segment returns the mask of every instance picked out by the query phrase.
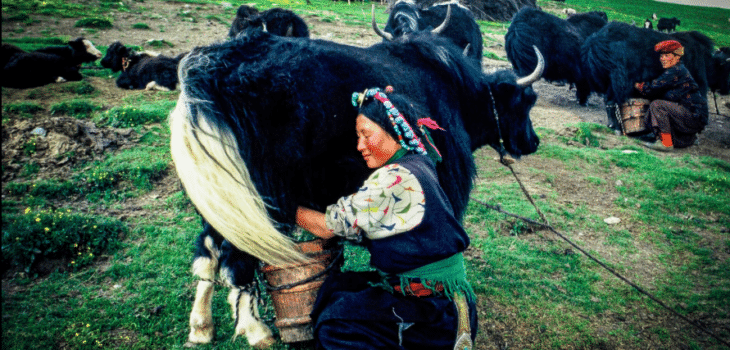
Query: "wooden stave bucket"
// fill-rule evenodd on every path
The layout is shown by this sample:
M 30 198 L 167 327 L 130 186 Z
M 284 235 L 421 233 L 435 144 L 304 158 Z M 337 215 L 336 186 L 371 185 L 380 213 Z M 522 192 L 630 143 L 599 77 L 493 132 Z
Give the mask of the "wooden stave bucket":
M 640 133 L 646 130 L 646 116 L 648 111 L 649 105 L 651 101 L 643 98 L 630 98 L 620 106 L 620 114 L 622 131 L 624 135 Z
M 285 289 L 269 291 L 275 311 L 276 317 L 275 325 L 279 330 L 282 342 L 289 343 L 306 341 L 314 339 L 312 320 L 310 315 L 317 297 L 319 289 L 327 276 L 326 273 L 314 280 Z M 283 268 L 266 264 L 260 269 L 265 275 L 268 284 L 275 289 L 279 286 L 295 283 L 320 274 L 332 263 L 336 256 L 335 251 L 328 248 L 327 241 L 319 239 L 314 241 L 298 243 L 299 248 L 311 258 L 311 262 L 287 266 Z

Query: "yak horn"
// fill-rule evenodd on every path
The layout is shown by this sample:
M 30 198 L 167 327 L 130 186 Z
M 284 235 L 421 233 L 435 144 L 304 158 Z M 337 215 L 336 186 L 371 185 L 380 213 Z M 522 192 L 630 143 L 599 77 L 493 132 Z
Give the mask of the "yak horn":
M 445 29 L 447 25 L 450 20 L 451 14 L 451 4 L 450 4 L 448 5 L 447 6 L 447 12 L 444 21 L 436 28 L 431 31 L 433 34 L 438 35 Z
M 393 40 L 393 36 L 391 34 L 381 31 L 376 22 L 376 20 L 374 14 L 375 5 L 373 3 L 372 8 L 372 26 L 376 34 L 388 41 L 392 41 Z
M 463 53 L 463 56 L 467 57 L 468 55 L 469 50 L 470 48 L 470 44 L 467 44 L 464 49 L 462 53 Z
M 518 86 L 525 87 L 530 85 L 541 78 L 545 65 L 544 59 L 537 47 L 533 45 L 538 61 L 537 67 L 535 69 L 531 74 L 525 77 L 517 78 L 516 83 Z
M 293 37 L 293 25 L 290 25 L 287 30 L 286 34 L 284 35 L 287 37 Z

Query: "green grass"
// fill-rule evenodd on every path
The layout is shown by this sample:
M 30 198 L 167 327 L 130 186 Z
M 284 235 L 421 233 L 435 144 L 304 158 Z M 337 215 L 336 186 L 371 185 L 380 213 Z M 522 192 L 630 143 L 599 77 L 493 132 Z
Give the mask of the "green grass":
M 101 109 L 101 107 L 96 105 L 90 101 L 81 99 L 83 100 L 72 100 L 59 103 L 53 105 L 50 110 L 52 114 L 61 114 L 75 117 L 81 119 L 87 119 L 91 117 L 93 112 L 97 111 Z

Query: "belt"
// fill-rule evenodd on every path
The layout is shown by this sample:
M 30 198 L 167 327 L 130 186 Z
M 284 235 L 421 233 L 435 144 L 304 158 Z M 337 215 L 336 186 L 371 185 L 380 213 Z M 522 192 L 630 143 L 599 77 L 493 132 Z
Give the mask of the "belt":
M 406 296 L 425 297 L 429 297 L 434 295 L 433 290 L 423 285 L 423 283 L 417 282 L 411 282 L 408 286 L 406 291 L 402 292 L 402 289 L 400 285 L 393 285 L 393 289 L 397 292 L 402 293 Z M 444 289 L 442 283 L 437 283 L 433 289 L 439 292 L 443 292 Z

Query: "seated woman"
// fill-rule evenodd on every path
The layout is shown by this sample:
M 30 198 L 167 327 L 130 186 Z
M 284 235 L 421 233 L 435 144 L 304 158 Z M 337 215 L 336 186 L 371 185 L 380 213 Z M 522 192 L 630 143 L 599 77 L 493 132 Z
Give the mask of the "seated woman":
M 431 142 L 426 127 L 440 129 L 431 118 L 416 119 L 425 115 L 421 109 L 405 98 L 390 93 L 392 88 L 387 87 L 388 96 L 376 88 L 353 94 L 353 105 L 360 107 L 356 121 L 357 147 L 368 167 L 375 170 L 354 194 L 343 197 L 328 207 L 325 214 L 302 206 L 297 210 L 297 224 L 325 240 L 337 236 L 365 245 L 371 255 L 371 264 L 377 272 L 332 272 L 321 288 L 312 315 L 317 346 L 324 349 L 456 349 L 471 349 L 476 335 L 477 319 L 474 294 L 467 280 L 462 253 L 471 241 L 455 217 L 451 206 L 439 183 L 434 166 L 441 156 Z
M 708 122 L 708 107 L 706 97 L 701 94 L 697 84 L 687 69 L 681 62 L 681 58 L 684 54 L 684 48 L 680 43 L 674 40 L 666 40 L 655 45 L 655 51 L 660 52 L 660 62 L 665 70 L 662 75 L 650 82 L 643 82 L 635 83 L 635 88 L 648 99 L 653 100 L 649 107 L 647 125 L 654 133 L 657 141 L 643 144 L 650 148 L 661 151 L 670 151 L 675 147 L 680 148 L 692 145 L 696 139 L 696 134 L 702 131 Z

